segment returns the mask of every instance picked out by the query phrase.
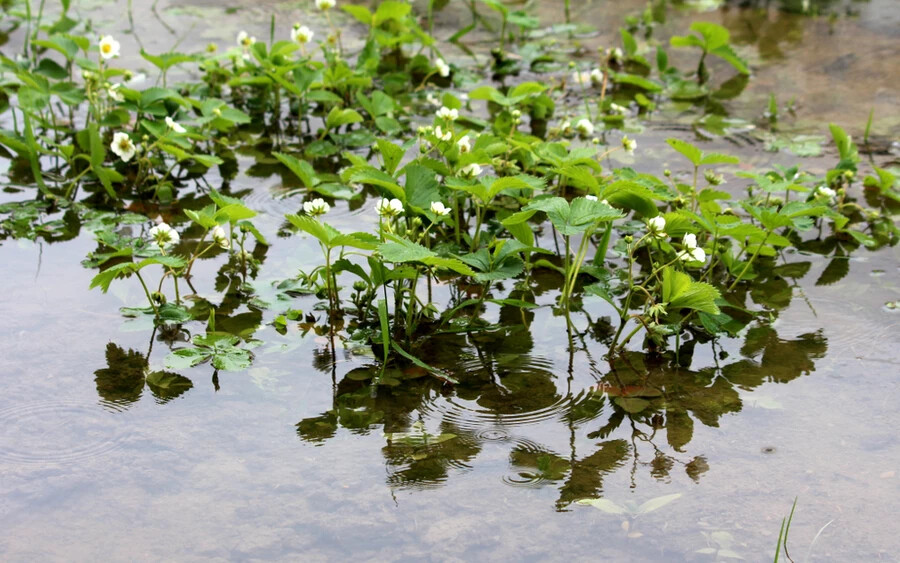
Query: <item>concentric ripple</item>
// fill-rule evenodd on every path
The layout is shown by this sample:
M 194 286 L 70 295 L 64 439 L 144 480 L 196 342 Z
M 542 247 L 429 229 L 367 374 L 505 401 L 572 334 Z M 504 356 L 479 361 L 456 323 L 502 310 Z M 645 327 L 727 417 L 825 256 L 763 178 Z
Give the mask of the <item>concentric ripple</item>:
M 121 446 L 130 433 L 126 417 L 120 412 L 115 413 L 74 403 L 60 402 L 23 404 L 0 411 L 0 460 L 17 463 L 66 463 L 103 455 Z
M 565 475 L 569 468 L 569 461 L 549 451 L 540 445 L 526 439 L 514 439 L 515 445 L 510 453 L 510 469 L 512 474 L 503 475 L 501 479 L 503 483 L 514 487 L 537 488 L 562 479 Z
M 504 427 L 526 426 L 553 420 L 561 420 L 582 404 L 592 400 L 593 396 L 588 390 L 583 390 L 572 396 L 558 396 L 549 404 L 530 409 L 525 405 L 512 401 L 496 409 L 485 408 L 475 403 L 463 401 L 455 397 L 447 398 L 423 405 L 421 409 L 425 415 L 442 421 L 463 430 L 469 431 L 483 439 L 500 440 L 504 437 L 484 438 L 486 433 L 489 437 L 491 432 L 505 433 Z

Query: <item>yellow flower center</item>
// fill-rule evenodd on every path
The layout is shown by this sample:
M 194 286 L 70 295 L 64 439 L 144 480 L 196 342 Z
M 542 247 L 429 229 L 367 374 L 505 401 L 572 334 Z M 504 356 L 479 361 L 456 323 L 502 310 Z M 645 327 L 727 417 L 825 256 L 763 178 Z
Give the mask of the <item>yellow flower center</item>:
M 101 47 L 101 51 L 105 54 L 110 53 L 112 49 L 111 45 L 107 43 L 108 44 L 103 44 Z

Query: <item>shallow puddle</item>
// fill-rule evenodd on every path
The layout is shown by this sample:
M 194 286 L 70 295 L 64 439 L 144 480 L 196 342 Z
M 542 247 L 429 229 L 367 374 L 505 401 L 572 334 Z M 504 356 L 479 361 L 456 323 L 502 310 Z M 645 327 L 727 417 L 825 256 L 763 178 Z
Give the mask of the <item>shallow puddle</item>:
M 262 341 L 249 370 L 215 373 L 208 364 L 180 372 L 191 380 L 145 384 L 146 371 L 160 370 L 171 347 L 183 345 L 188 335 L 122 316 L 118 308 L 143 304 L 137 284 L 114 285 L 107 295 L 87 289 L 95 272 L 80 263 L 97 246 L 89 230 L 70 240 L 54 242 L 5 239 L 0 246 L 0 318 L 0 475 L 0 558 L 9 561 L 59 560 L 264 559 L 714 561 L 740 556 L 753 562 L 771 559 L 783 518 L 798 498 L 790 534 L 791 554 L 814 561 L 893 561 L 900 550 L 894 512 L 900 500 L 896 404 L 900 401 L 900 310 L 886 305 L 900 299 L 900 249 L 823 250 L 812 243 L 751 290 L 750 301 L 774 312 L 769 323 L 754 324 L 737 337 L 683 347 L 679 370 L 668 367 L 670 360 L 635 351 L 611 364 L 605 360 L 616 314 L 602 299 L 587 300 L 573 332 L 554 306 L 561 277 L 547 270 L 534 278 L 536 310 L 487 304 L 488 330 L 455 332 L 451 326 L 425 350 L 423 358 L 457 376 L 461 384 L 449 386 L 416 368 L 388 370 L 380 387 L 370 384 L 378 364 L 371 350 L 351 346 L 295 324 L 282 335 L 270 324 L 278 311 L 240 302 L 222 303 L 217 323 Z M 723 103 L 724 117 L 741 121 L 736 131 L 696 136 L 701 109 L 670 104 L 648 120 L 628 124 L 641 146 L 638 156 L 617 161 L 651 172 L 682 167 L 663 139 L 675 135 L 742 158 L 741 170 L 796 164 L 822 174 L 836 159 L 827 143 L 820 157 L 802 159 L 785 150 L 770 153 L 759 130 L 770 92 L 783 101 L 796 97 L 796 113 L 779 124 L 784 136 L 827 135 L 826 123 L 835 121 L 860 136 L 871 109 L 875 111 L 873 163 L 897 163 L 900 128 L 900 18 L 892 0 L 848 3 L 857 15 L 813 18 L 779 10 L 712 3 L 706 12 L 669 7 L 661 37 L 682 33 L 694 19 L 727 25 L 755 71 L 743 95 Z M 135 44 L 123 40 L 123 51 L 162 51 L 176 38 L 188 52 L 212 42 L 229 42 L 241 28 L 265 38 L 272 12 L 285 23 L 314 17 L 294 3 L 196 2 L 134 2 Z M 322 259 L 318 246 L 305 237 L 280 238 L 285 213 L 298 211 L 303 195 L 281 198 L 284 180 L 261 160 L 246 154 L 230 188 L 261 214 L 254 221 L 271 242 L 254 285 L 258 299 L 285 302 L 318 316 L 315 297 L 290 298 L 271 285 Z M 642 1 L 573 3 L 573 18 L 600 28 L 582 39 L 588 49 L 618 43 L 618 22 L 643 8 Z M 127 29 L 127 3 L 82 2 L 77 9 L 100 29 Z M 341 230 L 378 225 L 369 200 L 337 203 L 328 220 Z M 227 284 L 215 259 L 196 263 L 197 293 L 219 304 Z M 454 4 L 437 15 L 437 36 L 450 35 L 469 11 Z M 543 2 L 536 8 L 543 24 L 562 22 L 562 2 Z M 431 291 L 445 301 L 462 289 L 435 283 Z M 576 502 L 601 497 L 615 504 L 604 510 Z M 487 50 L 476 32 L 470 42 L 478 58 Z M 7 189 L 0 203 L 22 200 L 24 194 Z M 728 191 L 739 194 L 744 184 L 729 174 Z

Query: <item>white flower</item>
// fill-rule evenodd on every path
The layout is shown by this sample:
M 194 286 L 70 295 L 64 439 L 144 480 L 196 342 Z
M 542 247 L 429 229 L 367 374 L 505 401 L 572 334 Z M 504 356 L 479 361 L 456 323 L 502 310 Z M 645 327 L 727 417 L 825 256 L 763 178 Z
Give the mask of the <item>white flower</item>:
M 614 60 L 618 61 L 622 59 L 623 57 L 623 53 L 621 49 L 617 47 L 609 50 L 609 57 Z
M 295 24 L 291 32 L 291 39 L 296 42 L 301 44 L 305 44 L 310 42 L 314 36 L 314 32 L 308 27 Z
M 376 213 L 380 216 L 385 216 L 390 217 L 402 215 L 404 209 L 403 203 L 399 199 L 393 198 L 395 199 L 381 198 L 376 205 Z
M 250 36 L 246 31 L 241 31 L 237 36 L 237 44 L 244 48 L 248 48 L 252 46 L 256 42 L 256 38 L 254 36 Z
M 144 82 L 147 78 L 146 74 L 139 72 L 130 75 L 126 72 L 124 83 L 129 86 L 135 86 Z
M 432 202 L 430 208 L 432 212 L 436 215 L 440 217 L 448 215 L 450 213 L 451 209 L 447 207 L 441 202 Z
M 460 153 L 468 153 L 471 149 L 471 144 L 468 135 L 464 135 L 464 136 L 460 138 L 457 142 L 457 146 Z
M 336 4 L 336 0 L 316 0 L 316 7 L 320 10 L 324 11 L 333 8 Z
M 481 167 L 476 163 L 471 163 L 460 170 L 461 175 L 466 177 L 473 178 L 479 176 L 483 171 Z
M 610 108 L 610 110 L 616 113 L 622 114 L 626 114 L 628 111 L 626 108 L 620 105 L 615 103 L 611 103 Z
M 165 122 L 167 127 L 171 129 L 177 133 L 182 134 L 186 132 L 186 129 L 181 125 L 173 120 L 170 116 L 165 116 Z
M 177 245 L 180 240 L 180 237 L 177 231 L 164 222 L 163 222 L 150 229 L 149 234 L 151 238 L 160 248 L 164 248 Z
M 580 86 L 587 86 L 591 85 L 592 79 L 592 75 L 590 71 L 586 71 L 578 72 L 576 70 L 572 77 L 574 83 Z
M 123 132 L 116 132 L 113 137 L 110 147 L 113 152 L 122 159 L 123 162 L 128 162 L 135 154 L 136 150 L 135 146 L 127 133 Z
M 598 83 L 602 83 L 603 79 L 603 73 L 600 69 L 596 68 L 590 71 L 590 77 L 593 82 Z
M 107 93 L 108 97 L 114 101 L 119 102 L 124 101 L 123 93 L 119 92 L 120 84 L 112 84 L 107 89 Z
M 572 133 L 571 132 L 571 122 L 568 120 L 564 120 L 560 125 L 560 131 L 564 134 Z
M 822 197 L 830 200 L 836 197 L 836 191 L 832 189 L 825 186 L 819 186 L 816 190 L 815 195 L 818 197 Z
M 120 43 L 111 36 L 107 35 L 101 38 L 99 42 L 99 49 L 101 57 L 106 60 L 120 55 Z
M 592 135 L 594 132 L 594 125 L 587 119 L 582 119 L 577 122 L 575 127 L 578 132 L 583 136 L 587 137 Z
M 659 216 L 649 219 L 647 223 L 649 232 L 655 238 L 663 239 L 667 236 L 664 230 L 665 230 L 666 222 L 665 218 L 661 216 Z
M 442 59 L 439 58 L 435 60 L 435 65 L 437 69 L 440 76 L 443 77 L 448 77 L 450 73 L 450 68 L 448 64 Z
M 313 216 L 323 215 L 330 210 L 330 205 L 320 198 L 316 198 L 311 201 L 307 201 L 303 203 L 303 208 L 306 213 Z
M 223 249 L 228 249 L 230 246 L 230 238 L 224 228 L 218 225 L 212 230 L 212 238 L 213 242 Z
M 689 249 L 693 249 L 697 248 L 697 242 L 696 235 L 692 233 L 689 233 L 684 235 L 682 243 L 683 243 L 684 248 Z
M 452 131 L 448 130 L 445 133 L 440 126 L 435 126 L 434 133 L 437 138 L 442 141 L 451 141 L 453 136 Z
M 706 262 L 706 253 L 702 248 L 696 247 L 692 248 L 687 248 L 678 253 L 677 257 L 681 260 L 687 262 Z
M 623 136 L 622 141 L 622 146 L 624 150 L 630 154 L 634 154 L 634 150 L 636 149 L 637 143 L 632 139 L 626 136 Z
M 458 119 L 459 114 L 457 109 L 453 109 L 443 106 L 438 110 L 436 114 L 438 118 L 445 119 L 450 121 L 454 121 Z

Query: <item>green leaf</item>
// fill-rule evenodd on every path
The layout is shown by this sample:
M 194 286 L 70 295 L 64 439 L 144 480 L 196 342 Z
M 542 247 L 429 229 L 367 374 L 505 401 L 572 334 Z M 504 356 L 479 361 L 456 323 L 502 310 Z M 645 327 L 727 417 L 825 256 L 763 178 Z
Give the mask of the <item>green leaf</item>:
M 710 52 L 728 44 L 730 39 L 730 33 L 725 27 L 711 22 L 696 21 L 691 24 L 690 29 L 703 37 L 705 49 Z
M 690 275 L 678 271 L 671 267 L 663 269 L 663 302 L 667 303 L 670 311 L 684 308 L 696 310 L 708 313 L 712 315 L 718 315 L 720 311 L 715 301 L 721 297 L 719 291 L 708 283 L 693 281 Z
M 403 189 L 396 181 L 393 177 L 380 170 L 370 166 L 353 166 L 349 172 L 349 177 L 341 175 L 347 181 L 357 183 L 374 185 L 386 189 L 392 197 L 399 199 L 404 202 L 406 201 L 406 195 Z
M 316 174 L 314 169 L 310 163 L 304 160 L 300 160 L 290 155 L 278 152 L 272 152 L 273 156 L 289 169 L 302 183 L 306 188 L 314 188 L 320 181 Z
M 681 492 L 673 494 L 657 497 L 643 503 L 638 507 L 637 512 L 639 514 L 646 514 L 654 511 L 676 500 L 682 496 Z
M 703 154 L 701 150 L 695 146 L 683 140 L 674 138 L 670 138 L 665 140 L 669 145 L 684 156 L 695 166 L 700 166 L 703 158 Z
M 388 21 L 395 20 L 399 21 L 404 19 L 410 13 L 412 6 L 407 2 L 403 2 L 396 0 L 384 0 L 378 6 L 373 18 L 373 26 L 378 26 Z
M 429 365 L 418 358 L 407 352 L 396 343 L 392 341 L 392 346 L 395 351 L 408 360 L 432 374 L 443 380 L 456 384 L 458 383 L 458 381 L 445 372 Z
M 716 153 L 704 153 L 700 161 L 700 165 L 729 164 L 737 164 L 741 161 L 738 157 Z
M 239 221 L 249 219 L 255 217 L 257 213 L 241 203 L 234 203 L 220 208 L 215 216 L 216 222 L 220 224 L 224 222 L 236 223 Z
M 609 514 L 626 514 L 627 510 L 614 502 L 604 498 L 598 498 L 596 499 L 584 499 L 577 501 L 577 504 L 588 506 L 591 506 Z
M 152 55 L 141 49 L 140 53 L 143 58 L 164 72 L 174 65 L 195 60 L 195 56 L 178 53 L 165 53 L 158 55 Z
M 112 281 L 118 277 L 127 275 L 134 272 L 135 264 L 131 261 L 114 265 L 102 271 L 93 277 L 89 287 L 89 290 L 99 286 L 104 294 L 107 292 Z
M 384 167 L 388 174 L 394 174 L 406 151 L 401 147 L 385 139 L 378 139 L 376 143 L 384 161 Z
M 291 224 L 303 231 L 311 235 L 327 246 L 329 246 L 332 239 L 340 233 L 334 229 L 307 215 L 287 214 L 285 216 Z
M 740 73 L 744 75 L 749 75 L 750 71 L 745 60 L 738 56 L 730 45 L 722 45 L 709 52 L 721 58 L 730 64 Z
M 340 8 L 352 16 L 358 21 L 363 24 L 369 26 L 373 25 L 373 15 L 369 9 L 363 6 L 343 4 Z
M 251 365 L 252 359 L 250 352 L 236 347 L 221 350 L 217 350 L 211 361 L 214 368 L 225 371 L 237 371 L 245 369 Z
M 537 210 L 545 212 L 553 225 L 562 235 L 567 236 L 583 232 L 595 224 L 621 218 L 624 214 L 606 204 L 599 201 L 590 200 L 584 197 L 575 198 L 571 204 L 561 197 L 548 197 L 536 199 L 523 208 L 523 211 Z
M 192 367 L 207 360 L 211 357 L 211 352 L 197 348 L 184 348 L 173 352 L 166 357 L 165 364 L 168 369 L 180 370 Z
M 193 387 L 191 380 L 185 377 L 175 373 L 163 371 L 155 371 L 148 374 L 145 381 L 154 395 L 164 403 L 184 393 Z
M 328 129 L 332 129 L 338 127 L 349 124 L 361 122 L 364 120 L 361 114 L 352 109 L 341 109 L 336 107 L 331 110 L 326 118 L 326 125 Z
M 662 91 L 663 86 L 651 80 L 637 75 L 625 73 L 614 73 L 612 77 L 613 82 L 619 84 L 627 84 L 654 93 Z

